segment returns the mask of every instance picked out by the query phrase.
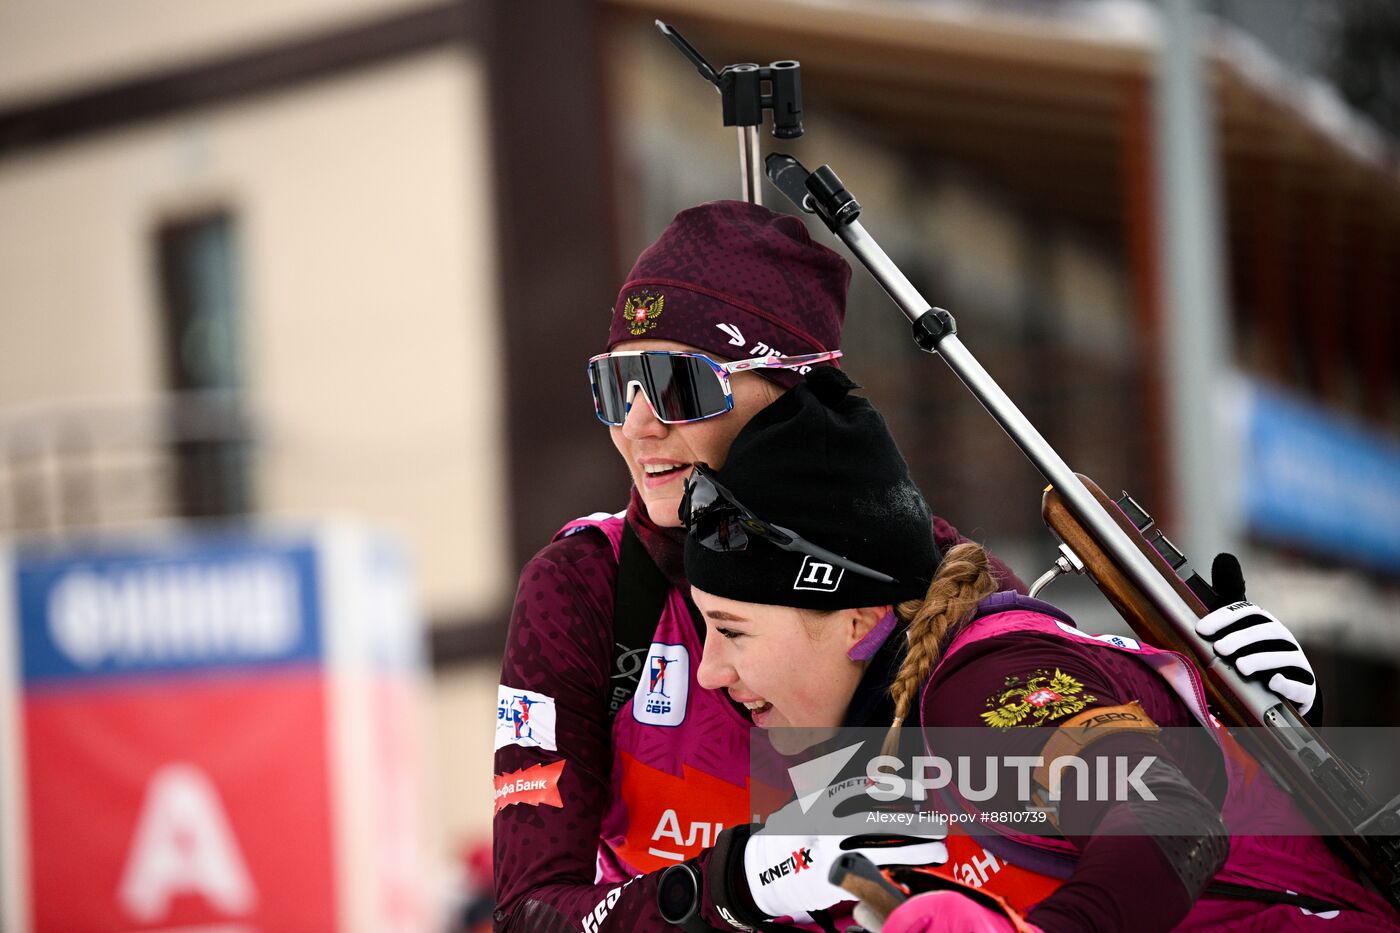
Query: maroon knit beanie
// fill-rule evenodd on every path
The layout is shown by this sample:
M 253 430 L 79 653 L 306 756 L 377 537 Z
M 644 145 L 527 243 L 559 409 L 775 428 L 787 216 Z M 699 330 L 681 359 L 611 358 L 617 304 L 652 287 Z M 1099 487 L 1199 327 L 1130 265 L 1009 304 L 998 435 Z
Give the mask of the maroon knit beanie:
M 607 349 L 633 339 L 663 339 L 690 345 L 724 361 L 778 354 L 788 357 L 839 348 L 851 267 L 837 253 L 812 241 L 802 221 L 744 201 L 714 201 L 680 212 L 653 245 L 640 254 L 614 305 Z M 801 376 L 794 370 L 769 369 L 760 373 L 787 388 L 799 383 Z

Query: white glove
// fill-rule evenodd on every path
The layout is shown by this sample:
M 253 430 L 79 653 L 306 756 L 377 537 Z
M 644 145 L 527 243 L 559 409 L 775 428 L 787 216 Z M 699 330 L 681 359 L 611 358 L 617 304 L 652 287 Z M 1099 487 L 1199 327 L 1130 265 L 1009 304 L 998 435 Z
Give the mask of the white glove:
M 917 824 L 906 827 L 901 824 L 889 824 L 882 830 L 872 823 L 870 832 L 844 836 L 831 833 L 781 834 L 764 830 L 749 836 L 743 854 L 745 875 L 754 905 L 771 917 L 789 917 L 800 923 L 811 922 L 810 910 L 823 910 L 841 902 L 855 900 L 849 891 L 828 882 L 829 870 L 839 857 L 852 852 L 862 854 L 878 865 L 938 865 L 947 862 L 946 833 L 938 831 L 915 835 Z M 844 802 L 865 795 L 868 784 L 863 777 L 833 785 L 815 809 L 803 814 L 796 800 L 770 816 L 766 827 L 787 829 L 805 824 L 818 828 L 824 823 L 822 810 L 827 815 Z M 872 810 L 881 807 L 877 801 L 868 797 Z M 939 824 L 927 824 L 931 830 Z
M 1317 688 L 1315 675 L 1299 643 L 1286 626 L 1268 612 L 1247 601 L 1239 601 L 1211 612 L 1196 623 L 1196 632 L 1211 641 L 1216 654 L 1228 660 L 1241 674 L 1266 678 L 1269 689 L 1296 704 L 1301 715 L 1307 715 L 1316 698 Z

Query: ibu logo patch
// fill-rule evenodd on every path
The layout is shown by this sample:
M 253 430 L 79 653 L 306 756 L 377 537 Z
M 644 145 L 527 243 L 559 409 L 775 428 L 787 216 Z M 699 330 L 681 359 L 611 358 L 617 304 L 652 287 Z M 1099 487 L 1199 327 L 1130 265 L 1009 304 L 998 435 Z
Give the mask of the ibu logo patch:
M 640 682 L 633 698 L 633 714 L 636 721 L 646 724 L 668 727 L 678 726 L 683 722 L 686 714 L 690 668 L 688 651 L 684 645 L 653 643 L 648 653 Z
M 554 699 L 546 695 L 501 684 L 498 691 L 498 713 L 494 748 L 498 750 L 508 745 L 518 745 L 523 747 L 556 750 L 556 709 Z
M 1069 634 L 1082 638 L 1107 643 L 1126 650 L 1137 651 L 1141 650 L 1141 644 L 1134 639 L 1124 636 L 1113 634 L 1102 634 L 1096 635 L 1083 632 L 1072 626 L 1057 620 L 1056 625 L 1062 630 Z
M 839 586 L 845 570 L 806 554 L 793 587 L 796 590 L 810 590 L 826 592 L 835 592 Z

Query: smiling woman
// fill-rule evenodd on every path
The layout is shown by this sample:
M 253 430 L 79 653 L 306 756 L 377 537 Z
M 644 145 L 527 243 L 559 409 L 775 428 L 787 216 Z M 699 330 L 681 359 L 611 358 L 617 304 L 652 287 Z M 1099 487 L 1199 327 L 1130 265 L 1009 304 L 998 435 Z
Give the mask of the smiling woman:
M 694 469 L 683 502 L 685 572 L 708 629 L 698 682 L 743 704 L 775 750 L 786 757 L 826 740 L 836 726 L 889 728 L 884 754 L 906 749 L 897 731 L 908 726 L 919 750 L 960 763 L 993 760 L 971 735 L 996 734 L 1002 764 L 1050 761 L 1057 749 L 1092 773 L 1132 773 L 1146 794 L 1058 794 L 1041 770 L 1004 789 L 934 795 L 909 828 L 872 848 L 865 818 L 851 835 L 809 816 L 806 805 L 840 798 L 837 810 L 871 816 L 892 798 L 866 793 L 869 759 L 773 814 L 764 825 L 733 825 L 722 832 L 706 865 L 704 897 L 748 929 L 789 917 L 827 929 L 843 929 L 851 894 L 825 880 L 846 852 L 860 851 L 908 890 L 939 893 L 914 898 L 889 915 L 886 933 L 1067 933 L 1079 931 L 1311 929 L 1317 912 L 1345 918 L 1341 930 L 1394 929 L 1400 918 L 1308 831 L 1300 810 L 1228 736 L 1203 707 L 1197 671 L 1182 657 L 1135 642 L 1083 634 L 1062 610 L 1002 588 L 978 544 L 940 545 L 930 531 L 929 512 L 880 416 L 842 372 L 823 369 L 755 415 L 734 438 L 722 469 Z M 833 759 L 840 744 L 859 751 L 848 739 L 820 746 L 812 755 Z M 1241 835 L 1258 826 L 1293 838 Z M 818 762 L 813 760 L 781 763 L 792 774 Z M 682 882 L 675 869 L 663 884 L 663 896 Z
M 686 480 L 700 462 L 719 468 L 747 423 L 777 403 L 811 371 L 828 370 L 839 346 L 850 269 L 838 255 L 812 241 L 801 221 L 743 202 L 715 202 L 682 212 L 637 262 L 615 301 L 605 352 L 587 361 L 595 405 L 631 475 L 635 488 L 625 514 L 598 514 L 569 523 L 523 570 L 503 664 L 495 766 L 499 791 L 521 771 L 549 775 L 550 787 L 539 797 L 499 794 L 494 829 L 497 927 L 506 931 L 617 931 L 661 933 L 670 929 L 655 900 L 662 870 L 680 863 L 703 865 L 721 828 L 747 822 L 750 712 L 740 699 L 756 705 L 760 722 L 778 714 L 801 720 L 805 691 L 757 680 L 752 685 L 716 667 L 715 678 L 733 677 L 743 689 L 713 689 L 698 671 L 706 633 L 684 577 L 678 509 Z M 546 741 L 518 739 L 508 715 L 520 695 L 531 698 L 530 719 L 554 724 Z M 936 539 L 950 548 L 962 539 L 949 524 L 933 518 Z M 773 651 L 790 656 L 812 644 L 800 626 L 792 642 Z M 729 924 L 716 908 L 706 906 L 700 928 Z M 710 638 L 734 649 L 735 671 L 745 639 Z M 1007 586 L 1022 586 L 1001 564 Z

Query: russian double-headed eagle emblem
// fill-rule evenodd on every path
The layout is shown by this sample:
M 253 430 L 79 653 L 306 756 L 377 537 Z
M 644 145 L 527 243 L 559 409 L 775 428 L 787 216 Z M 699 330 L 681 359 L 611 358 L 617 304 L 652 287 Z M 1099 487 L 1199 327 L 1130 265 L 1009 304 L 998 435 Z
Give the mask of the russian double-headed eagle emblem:
M 664 295 L 647 292 L 641 292 L 626 298 L 622 317 L 627 320 L 630 334 L 634 336 L 641 336 L 656 327 L 658 320 L 664 309 Z
M 988 711 L 979 715 L 992 728 L 1007 729 L 1018 726 L 1031 727 L 1081 711 L 1098 698 L 1084 693 L 1084 686 L 1074 678 L 1056 668 L 1052 674 L 1045 670 L 1038 670 L 1023 681 L 1019 676 L 1009 676 L 1004 680 L 1003 688 L 988 698 L 986 704 Z

